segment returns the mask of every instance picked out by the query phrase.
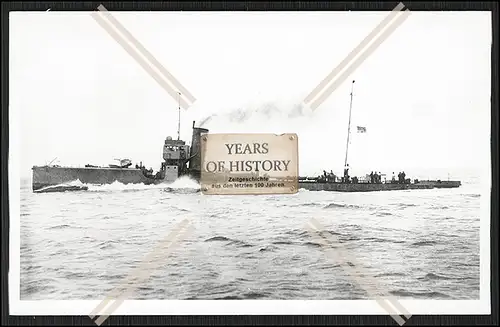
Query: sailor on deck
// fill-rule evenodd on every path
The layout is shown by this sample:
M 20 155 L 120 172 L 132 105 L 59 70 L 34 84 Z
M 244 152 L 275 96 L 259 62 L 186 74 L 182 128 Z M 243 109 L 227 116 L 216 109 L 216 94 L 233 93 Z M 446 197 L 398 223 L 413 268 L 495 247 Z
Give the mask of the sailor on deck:
M 349 181 L 349 175 L 348 173 L 349 169 L 349 165 L 347 164 L 345 169 L 344 170 L 344 174 L 343 181 L 346 183 L 350 182 Z
M 333 170 L 330 171 L 330 176 L 331 180 L 329 181 L 333 182 L 336 182 L 336 176 L 333 172 Z

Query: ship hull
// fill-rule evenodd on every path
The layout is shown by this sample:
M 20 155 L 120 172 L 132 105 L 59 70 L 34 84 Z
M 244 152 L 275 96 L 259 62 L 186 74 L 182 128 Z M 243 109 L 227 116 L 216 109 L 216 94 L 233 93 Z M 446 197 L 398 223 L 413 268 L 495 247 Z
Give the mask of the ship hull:
M 435 181 L 425 181 L 425 182 L 401 184 L 397 183 L 379 183 L 381 184 L 373 183 L 331 183 L 309 182 L 303 181 L 299 183 L 299 188 L 305 189 L 311 191 L 320 191 L 343 192 L 366 192 L 387 191 L 410 190 L 416 190 L 440 188 L 455 188 L 461 185 L 460 181 L 451 181 L 447 182 Z
M 419 184 L 431 185 L 434 188 L 457 188 L 461 186 L 461 182 L 459 181 L 451 181 L 431 180 L 422 180 L 424 181 L 419 181 Z
M 85 184 L 94 184 L 98 185 L 107 184 L 111 184 L 115 182 L 119 182 L 123 184 L 143 184 L 147 185 L 156 184 L 167 182 L 167 180 L 163 179 L 150 178 L 144 175 L 140 169 L 126 168 L 112 168 L 90 167 L 81 168 L 65 167 L 35 167 L 32 168 L 33 172 L 32 187 L 34 192 L 52 186 L 73 182 L 78 180 Z

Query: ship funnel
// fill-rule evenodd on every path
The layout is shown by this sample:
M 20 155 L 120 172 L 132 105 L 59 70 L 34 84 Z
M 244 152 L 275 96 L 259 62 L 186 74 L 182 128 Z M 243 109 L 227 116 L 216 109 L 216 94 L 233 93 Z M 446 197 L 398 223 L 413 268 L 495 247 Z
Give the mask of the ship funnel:
M 190 155 L 191 159 L 189 164 L 189 168 L 191 177 L 198 181 L 201 176 L 201 140 L 202 134 L 205 134 L 209 132 L 209 130 L 204 128 L 195 127 L 195 121 L 193 121 L 193 127 L 191 147 L 191 151 Z

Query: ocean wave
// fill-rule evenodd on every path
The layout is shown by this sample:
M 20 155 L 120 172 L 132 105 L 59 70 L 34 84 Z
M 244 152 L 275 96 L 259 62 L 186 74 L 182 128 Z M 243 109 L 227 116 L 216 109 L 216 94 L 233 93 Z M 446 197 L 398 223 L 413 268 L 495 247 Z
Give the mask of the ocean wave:
M 431 206 L 427 208 L 432 209 L 444 210 L 448 209 L 451 207 L 444 205 L 431 205 Z
M 243 299 L 262 299 L 267 297 L 271 294 L 268 293 L 258 292 L 249 292 L 242 295 Z
M 59 229 L 69 228 L 73 227 L 67 224 L 59 224 L 61 225 L 57 225 L 49 227 L 48 229 Z
M 381 273 L 374 276 L 375 278 L 386 277 L 403 277 L 407 275 L 408 274 L 397 272 L 388 272 L 386 273 Z
M 324 209 L 344 208 L 360 209 L 359 208 L 361 207 L 357 205 L 348 204 L 336 203 L 330 203 L 323 207 L 325 208 Z
M 393 214 L 389 212 L 379 211 L 381 212 L 377 212 L 376 211 L 375 216 L 380 217 L 392 216 Z
M 95 246 L 101 250 L 110 249 L 110 248 L 114 248 L 116 244 L 118 244 L 121 242 L 114 240 L 109 240 L 101 242 Z
M 437 242 L 435 241 L 429 240 L 425 240 L 427 241 L 418 241 L 411 244 L 411 246 L 417 247 L 424 246 L 432 246 L 437 244 Z
M 481 194 L 463 194 L 467 197 L 472 198 L 477 198 L 481 197 Z
M 456 279 L 456 278 L 445 276 L 440 274 L 432 273 L 427 273 L 424 277 L 420 277 L 417 279 L 422 280 L 445 280 Z
M 276 241 L 272 242 L 272 244 L 279 245 L 290 245 L 295 244 L 294 242 L 290 241 Z
M 369 238 L 364 238 L 363 240 L 376 243 L 397 243 L 395 244 L 401 243 L 405 243 L 405 241 L 403 240 L 397 240 L 381 238 L 373 237 L 367 237 Z
M 305 242 L 301 244 L 305 246 L 316 247 L 323 247 L 323 245 L 316 242 Z
M 228 246 L 235 245 L 235 246 L 244 248 L 248 247 L 252 247 L 254 246 L 246 242 L 239 240 L 230 240 L 226 245 Z
M 242 248 L 248 247 L 252 247 L 254 246 L 250 244 L 244 241 L 243 241 L 222 236 L 216 236 L 205 240 L 205 242 L 226 242 L 226 246 L 230 246 L 233 245 Z
M 277 250 L 278 248 L 278 247 L 271 245 L 269 245 L 259 249 L 259 252 L 273 252 Z
M 411 207 L 415 207 L 418 205 L 411 203 L 401 203 L 397 205 L 400 209 L 403 209 Z
M 216 236 L 205 240 L 205 242 L 220 241 L 230 241 L 232 240 L 228 238 L 223 236 Z

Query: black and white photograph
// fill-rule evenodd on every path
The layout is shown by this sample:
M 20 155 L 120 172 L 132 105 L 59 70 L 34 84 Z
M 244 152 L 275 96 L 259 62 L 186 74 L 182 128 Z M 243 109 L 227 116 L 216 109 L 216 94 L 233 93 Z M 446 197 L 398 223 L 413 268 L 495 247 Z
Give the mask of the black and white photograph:
M 9 20 L 9 144 L 10 250 L 9 294 L 11 315 L 89 315 L 99 326 L 111 315 L 279 314 L 374 315 L 396 315 L 490 314 L 491 70 L 491 13 L 479 11 L 411 11 L 401 3 L 391 11 L 286 12 L 112 11 L 101 5 L 88 12 L 65 11 L 11 12 Z

